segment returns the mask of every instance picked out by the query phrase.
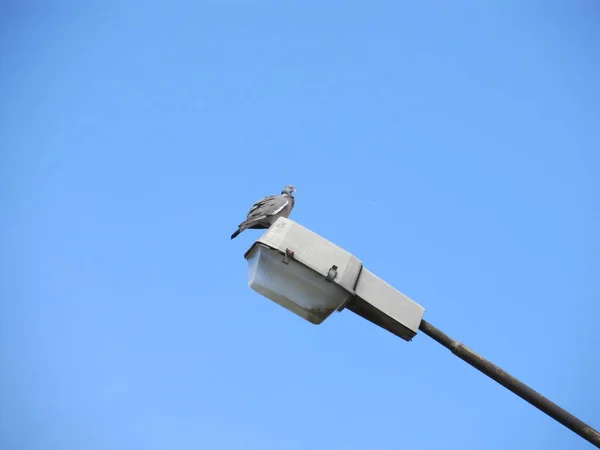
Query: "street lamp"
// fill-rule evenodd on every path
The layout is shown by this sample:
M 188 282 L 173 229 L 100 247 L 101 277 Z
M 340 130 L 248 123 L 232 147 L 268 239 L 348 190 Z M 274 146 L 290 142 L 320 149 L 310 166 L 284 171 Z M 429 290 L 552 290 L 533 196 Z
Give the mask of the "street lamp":
M 249 285 L 252 289 L 314 324 L 320 324 L 336 310 L 340 311 L 350 304 L 385 319 L 398 335 L 408 341 L 416 335 L 424 312 L 424 308 L 364 268 L 360 260 L 348 252 L 297 223 L 282 217 L 277 220 L 252 246 L 245 255 L 249 265 Z
M 409 342 L 420 331 L 434 339 L 462 359 L 591 443 L 600 449 L 600 433 L 459 342 L 455 341 L 423 319 L 424 308 L 367 270 L 358 258 L 315 233 L 289 219 L 281 217 L 252 245 L 244 255 L 248 262 L 248 283 L 252 289 L 294 313 L 314 324 L 320 324 L 335 311 L 348 309 Z

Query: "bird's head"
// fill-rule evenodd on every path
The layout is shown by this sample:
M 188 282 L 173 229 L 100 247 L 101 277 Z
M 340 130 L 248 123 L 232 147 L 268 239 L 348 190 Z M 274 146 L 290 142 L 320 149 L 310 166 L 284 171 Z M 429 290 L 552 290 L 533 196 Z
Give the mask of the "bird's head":
M 294 186 L 290 185 L 286 185 L 283 189 L 281 193 L 282 194 L 286 194 L 290 196 L 293 196 L 293 193 L 297 191 L 296 190 Z

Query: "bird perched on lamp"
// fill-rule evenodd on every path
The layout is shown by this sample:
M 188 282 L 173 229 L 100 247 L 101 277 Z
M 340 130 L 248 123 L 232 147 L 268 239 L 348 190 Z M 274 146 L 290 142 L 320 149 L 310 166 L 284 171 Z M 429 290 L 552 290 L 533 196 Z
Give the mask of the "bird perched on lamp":
M 231 235 L 231 239 L 233 239 L 246 229 L 268 229 L 280 216 L 288 218 L 295 204 L 295 198 L 293 194 L 297 191 L 292 185 L 286 185 L 281 192 L 281 194 L 276 196 L 268 196 L 260 200 L 253 205 L 247 215 L 247 219 L 239 225 L 237 230 Z

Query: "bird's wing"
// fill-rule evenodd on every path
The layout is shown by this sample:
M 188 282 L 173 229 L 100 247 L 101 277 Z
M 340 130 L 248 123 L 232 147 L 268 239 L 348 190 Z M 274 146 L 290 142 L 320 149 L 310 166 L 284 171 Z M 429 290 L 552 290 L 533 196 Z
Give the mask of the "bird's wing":
M 288 205 L 289 201 L 289 197 L 282 195 L 277 196 L 268 196 L 257 202 L 251 207 L 247 217 L 247 221 L 253 220 L 261 217 L 265 217 L 277 214 L 284 208 Z

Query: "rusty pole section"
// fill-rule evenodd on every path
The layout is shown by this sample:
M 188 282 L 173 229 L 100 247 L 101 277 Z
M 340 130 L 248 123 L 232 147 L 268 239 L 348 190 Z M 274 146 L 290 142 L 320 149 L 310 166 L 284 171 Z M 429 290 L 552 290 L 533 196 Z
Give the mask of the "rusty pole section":
M 419 330 L 450 350 L 454 354 L 523 399 L 600 449 L 600 433 L 551 401 L 492 363 L 471 350 L 461 343 L 454 340 L 424 320 L 419 324 Z

